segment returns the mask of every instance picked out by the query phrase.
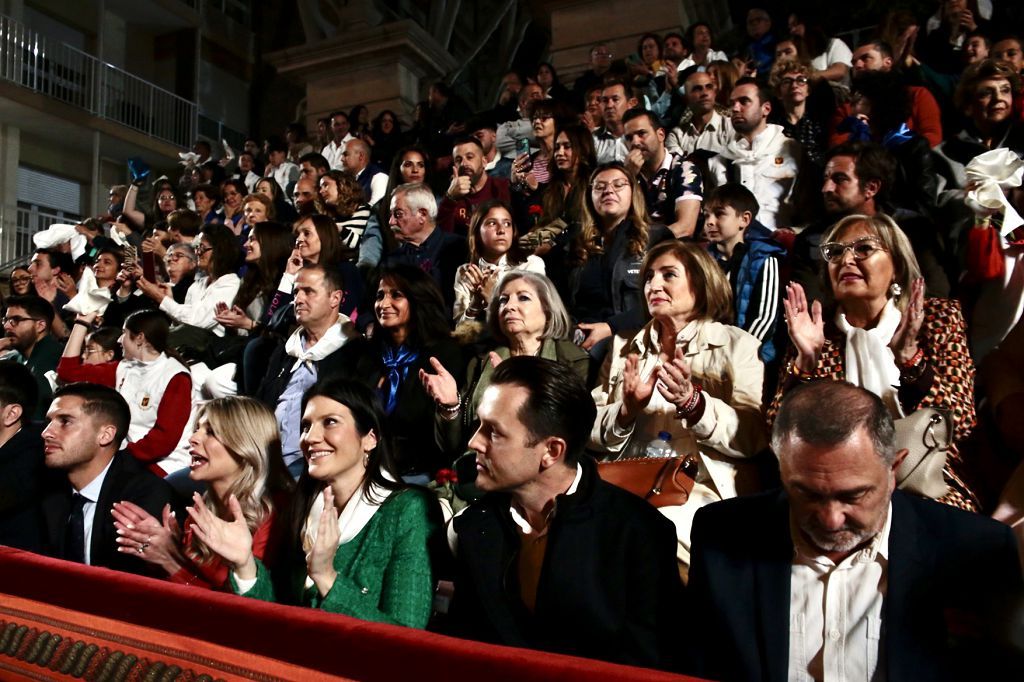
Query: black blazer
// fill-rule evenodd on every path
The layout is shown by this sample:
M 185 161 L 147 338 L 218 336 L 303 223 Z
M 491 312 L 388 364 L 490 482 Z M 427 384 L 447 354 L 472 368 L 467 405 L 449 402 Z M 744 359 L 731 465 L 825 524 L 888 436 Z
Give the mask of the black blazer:
M 159 519 L 166 503 L 175 504 L 173 489 L 166 482 L 149 471 L 126 451 L 116 453 L 102 485 L 95 512 L 90 545 L 90 557 L 91 565 L 145 575 L 158 575 L 153 566 L 132 554 L 118 552 L 117 535 L 111 510 L 114 502 L 127 501 L 135 503 Z M 64 536 L 71 505 L 72 488 L 64 477 L 58 484 L 51 486 L 39 502 L 44 528 L 44 553 L 57 558 L 65 558 Z
M 575 494 L 560 497 L 549 529 L 546 551 L 532 615 L 524 606 L 519 593 L 517 565 L 520 537 L 509 512 L 510 496 L 491 492 L 452 520 L 458 537 L 455 591 L 450 613 L 455 635 L 511 646 L 533 648 L 639 666 L 676 670 L 680 624 L 688 615 L 682 604 L 682 588 L 676 560 L 676 536 L 673 524 L 644 500 L 600 479 L 592 461 L 586 460 L 580 483 Z
M 43 447 L 39 426 L 32 424 L 25 424 L 18 433 L 0 447 L 0 544 L 35 552 L 40 551 L 42 530 L 37 507 L 38 498 L 46 473 L 43 461 Z
M 947 622 L 967 623 L 962 612 L 990 614 L 981 624 L 1005 622 L 999 615 L 1020 617 L 1021 571 L 1014 537 L 1008 527 L 989 519 L 896 491 L 892 499 L 893 512 L 889 541 L 888 589 L 883 609 L 886 672 L 889 680 L 923 680 L 952 679 L 960 672 L 967 672 L 965 679 L 995 679 L 983 673 L 986 665 L 995 667 L 1000 653 L 990 640 L 991 651 L 969 656 L 964 648 L 951 655 Z M 789 643 L 790 575 L 793 547 L 790 534 L 788 497 L 777 491 L 712 504 L 698 511 L 693 524 L 689 595 L 696 625 L 686 638 L 688 673 L 717 680 L 787 680 Z

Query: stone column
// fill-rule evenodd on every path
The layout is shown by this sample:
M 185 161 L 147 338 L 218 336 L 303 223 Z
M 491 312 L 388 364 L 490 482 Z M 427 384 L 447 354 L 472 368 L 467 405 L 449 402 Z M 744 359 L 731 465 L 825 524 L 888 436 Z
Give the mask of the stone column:
M 454 68 L 456 60 L 425 31 L 412 20 L 403 20 L 375 26 L 362 25 L 356 30 L 348 30 L 320 41 L 267 54 L 266 59 L 277 68 L 279 74 L 303 82 L 306 92 L 308 129 L 314 130 L 316 120 L 336 110 L 348 110 L 357 104 L 367 105 L 372 116 L 384 109 L 391 109 L 404 117 L 425 94 L 427 85 Z

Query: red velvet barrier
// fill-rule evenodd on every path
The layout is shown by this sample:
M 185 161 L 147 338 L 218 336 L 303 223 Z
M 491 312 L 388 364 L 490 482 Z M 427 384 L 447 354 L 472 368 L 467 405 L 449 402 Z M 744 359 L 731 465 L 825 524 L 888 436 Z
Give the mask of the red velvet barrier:
M 479 643 L 406 628 L 366 622 L 344 616 L 273 604 L 56 560 L 0 546 L 0 601 L 4 593 L 81 613 L 171 633 L 333 675 L 362 680 L 407 680 L 447 682 L 483 678 L 488 682 L 546 680 L 562 682 L 616 680 L 685 680 L 690 678 L 573 657 Z

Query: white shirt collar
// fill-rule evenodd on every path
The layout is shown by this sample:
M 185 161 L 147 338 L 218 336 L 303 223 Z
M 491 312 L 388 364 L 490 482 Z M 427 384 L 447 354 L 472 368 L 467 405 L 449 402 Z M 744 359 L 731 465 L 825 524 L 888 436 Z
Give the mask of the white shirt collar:
M 97 502 L 106 476 L 113 462 L 112 457 L 105 468 L 89 483 L 77 492 L 84 497 L 90 502 L 95 503 Z
M 514 504 L 510 506 L 510 513 L 513 520 L 524 534 L 536 534 L 538 531 L 532 527 L 523 515 L 520 515 Z M 573 482 L 565 492 L 566 496 L 575 494 L 582 478 L 583 470 L 581 464 L 577 463 L 576 472 Z M 556 502 L 551 511 L 548 517 L 549 522 L 555 516 L 557 504 Z

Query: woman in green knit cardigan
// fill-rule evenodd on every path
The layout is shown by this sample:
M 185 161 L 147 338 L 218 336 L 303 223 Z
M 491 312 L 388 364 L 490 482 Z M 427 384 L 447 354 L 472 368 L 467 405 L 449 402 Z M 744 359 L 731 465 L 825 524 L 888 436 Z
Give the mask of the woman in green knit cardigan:
M 391 452 L 381 427 L 382 413 L 378 400 L 369 388 L 349 380 L 329 379 L 317 383 L 304 395 L 300 445 L 307 462 L 292 508 L 291 541 L 270 570 L 252 555 L 250 534 L 243 521 L 226 522 L 198 508 L 190 509 L 196 531 L 207 545 L 232 566 L 231 585 L 237 594 L 264 600 L 305 605 L 366 620 L 423 628 L 430 617 L 434 584 L 428 545 L 440 523 L 440 508 L 433 494 L 401 484 L 393 470 Z

